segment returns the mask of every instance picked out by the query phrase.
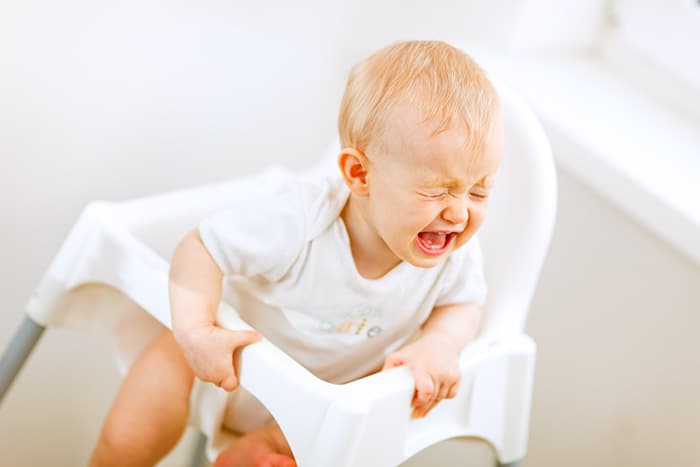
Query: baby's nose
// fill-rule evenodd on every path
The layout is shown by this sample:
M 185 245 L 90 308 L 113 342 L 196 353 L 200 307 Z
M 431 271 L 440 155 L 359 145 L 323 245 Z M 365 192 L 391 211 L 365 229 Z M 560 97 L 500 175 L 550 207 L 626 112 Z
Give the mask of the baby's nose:
M 451 203 L 443 212 L 442 218 L 453 224 L 458 225 L 462 225 L 466 226 L 467 222 L 469 218 L 468 201 L 464 198 L 460 198 Z

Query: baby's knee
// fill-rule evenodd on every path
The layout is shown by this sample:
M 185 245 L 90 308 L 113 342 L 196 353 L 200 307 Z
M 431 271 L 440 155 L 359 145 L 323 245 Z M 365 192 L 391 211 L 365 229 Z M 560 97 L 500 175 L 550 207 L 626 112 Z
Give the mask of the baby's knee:
M 182 379 L 183 384 L 190 386 L 194 379 L 194 374 L 185 358 L 181 349 L 175 340 L 173 334 L 170 330 L 165 330 L 154 339 L 146 351 L 148 354 L 147 358 L 157 362 L 161 369 L 169 371 L 173 375 Z
M 133 427 L 126 423 L 120 423 L 120 419 L 108 419 L 103 426 L 97 448 L 97 452 L 101 453 L 101 457 L 106 459 L 115 458 L 113 459 L 121 458 L 123 454 L 136 451 L 140 449 L 140 444 L 143 439 L 143 434 Z
M 131 368 L 121 388 L 115 409 L 129 409 L 124 412 L 129 414 L 143 410 L 149 413 L 162 413 L 166 414 L 186 412 L 194 379 L 194 375 L 169 330 L 165 330 L 153 339 Z
M 162 354 L 166 356 L 170 356 L 182 353 L 177 343 L 171 330 L 165 329 L 156 335 L 147 348 L 147 351 L 153 352 L 158 354 Z

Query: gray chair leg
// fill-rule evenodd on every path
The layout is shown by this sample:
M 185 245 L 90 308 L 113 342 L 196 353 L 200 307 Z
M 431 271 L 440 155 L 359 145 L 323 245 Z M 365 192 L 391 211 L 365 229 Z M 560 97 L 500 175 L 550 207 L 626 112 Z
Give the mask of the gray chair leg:
M 196 443 L 192 458 L 191 465 L 193 467 L 203 467 L 209 465 L 206 456 L 206 448 L 207 438 L 205 434 L 200 431 L 197 435 Z
M 31 317 L 25 315 L 24 319 L 13 338 L 0 359 L 0 403 L 9 388 L 45 329 L 45 327 L 33 321 Z

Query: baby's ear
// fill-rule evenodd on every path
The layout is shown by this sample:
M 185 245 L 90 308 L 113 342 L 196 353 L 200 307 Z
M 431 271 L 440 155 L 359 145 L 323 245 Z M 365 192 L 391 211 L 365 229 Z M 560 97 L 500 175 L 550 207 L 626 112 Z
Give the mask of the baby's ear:
M 368 194 L 367 171 L 367 158 L 362 152 L 354 148 L 343 148 L 338 157 L 338 165 L 341 172 L 346 183 L 352 192 L 361 196 L 365 196 Z

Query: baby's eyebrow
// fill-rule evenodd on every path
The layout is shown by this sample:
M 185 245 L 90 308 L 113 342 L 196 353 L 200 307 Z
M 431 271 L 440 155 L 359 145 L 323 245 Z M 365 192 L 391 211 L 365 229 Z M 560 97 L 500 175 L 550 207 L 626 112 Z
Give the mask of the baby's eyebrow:
M 469 183 L 464 183 L 454 178 L 447 178 L 436 176 L 428 178 L 424 181 L 426 186 L 438 186 L 448 188 L 460 188 L 469 185 Z M 479 180 L 473 183 L 473 185 L 482 188 L 490 188 L 493 184 L 496 178 L 492 175 L 488 175 L 483 177 Z
M 449 189 L 458 188 L 463 185 L 456 180 L 452 179 L 435 178 L 431 179 L 424 180 L 421 186 L 429 188 L 445 188 Z
M 476 186 L 484 188 L 489 188 L 493 185 L 495 181 L 495 177 L 492 175 L 487 175 L 480 180 L 476 183 L 475 184 Z
M 456 187 L 461 186 L 464 184 L 456 178 L 435 173 L 429 173 L 431 172 L 422 174 L 421 179 L 421 184 L 427 186 Z
M 435 175 L 429 175 L 421 177 L 420 182 L 421 186 L 431 187 L 438 186 L 443 187 L 441 186 L 446 186 L 450 183 L 454 182 L 454 180 L 448 180 L 442 177 Z

